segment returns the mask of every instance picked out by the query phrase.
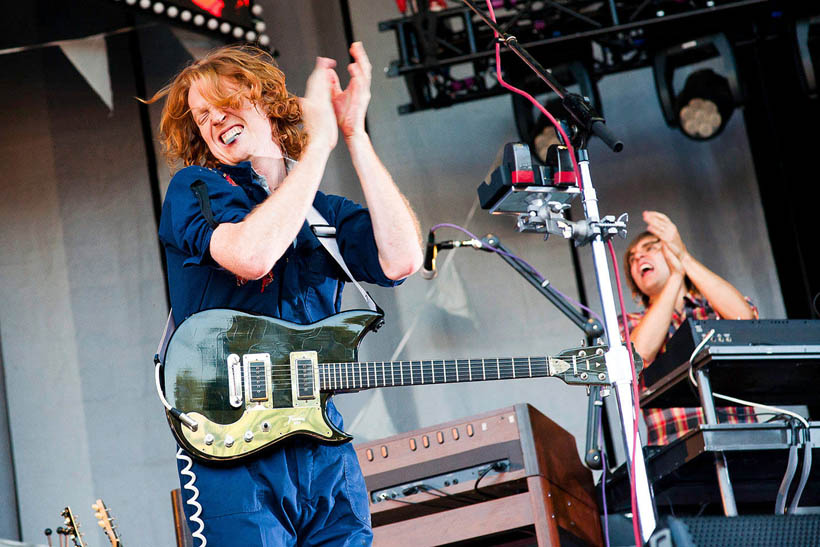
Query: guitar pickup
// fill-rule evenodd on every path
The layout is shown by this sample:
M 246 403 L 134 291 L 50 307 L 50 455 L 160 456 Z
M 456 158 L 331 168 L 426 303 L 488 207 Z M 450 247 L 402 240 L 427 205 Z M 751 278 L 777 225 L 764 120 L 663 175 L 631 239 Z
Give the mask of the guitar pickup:
M 291 352 L 290 358 L 293 407 L 311 407 L 320 405 L 319 390 L 319 381 L 318 354 L 314 351 L 304 351 L 300 352 Z
M 268 402 L 267 407 L 272 407 L 271 365 L 270 355 L 266 353 L 258 354 L 245 354 L 243 357 L 243 364 L 245 380 L 245 400 L 249 403 L 263 403 Z

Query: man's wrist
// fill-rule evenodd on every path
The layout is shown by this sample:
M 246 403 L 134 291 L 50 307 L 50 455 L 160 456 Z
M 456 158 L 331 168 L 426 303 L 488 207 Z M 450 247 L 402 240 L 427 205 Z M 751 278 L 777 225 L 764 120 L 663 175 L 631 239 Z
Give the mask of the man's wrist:
M 670 273 L 669 284 L 675 284 L 679 286 L 683 284 L 685 277 L 685 271 L 671 271 Z
M 366 144 L 370 142 L 370 138 L 366 131 L 362 127 L 362 129 L 353 131 L 350 135 L 345 135 L 344 137 L 345 141 L 348 146 L 354 146 L 362 144 Z
M 308 138 L 308 141 L 304 149 L 304 154 L 312 154 L 329 156 L 335 145 L 330 139 L 324 138 Z

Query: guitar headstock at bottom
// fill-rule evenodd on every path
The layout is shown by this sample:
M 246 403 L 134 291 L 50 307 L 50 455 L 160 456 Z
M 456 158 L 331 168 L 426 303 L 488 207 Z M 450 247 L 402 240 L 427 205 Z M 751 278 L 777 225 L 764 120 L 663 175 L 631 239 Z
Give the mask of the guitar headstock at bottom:
M 97 524 L 102 528 L 108 539 L 112 547 L 123 547 L 119 534 L 117 533 L 116 526 L 108 508 L 105 504 L 102 499 L 97 499 L 95 503 L 90 507 L 95 511 L 94 515 L 97 519 Z

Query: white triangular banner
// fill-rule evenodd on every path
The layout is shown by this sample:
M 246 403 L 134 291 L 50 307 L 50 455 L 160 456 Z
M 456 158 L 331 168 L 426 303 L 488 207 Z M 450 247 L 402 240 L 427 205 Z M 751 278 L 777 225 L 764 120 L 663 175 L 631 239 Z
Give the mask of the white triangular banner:
M 98 35 L 75 40 L 61 41 L 57 43 L 65 55 L 109 109 L 109 111 L 113 111 L 113 93 L 111 83 L 107 53 L 106 40 L 104 35 Z
M 467 295 L 463 280 L 452 262 L 453 252 L 439 269 L 439 278 L 427 293 L 427 298 L 429 302 L 444 312 L 470 320 L 477 329 L 478 325 L 475 312 Z
M 222 43 L 200 33 L 197 33 L 180 28 L 172 27 L 171 30 L 174 35 L 187 52 L 189 53 L 194 60 L 200 60 L 209 52 L 222 44 Z

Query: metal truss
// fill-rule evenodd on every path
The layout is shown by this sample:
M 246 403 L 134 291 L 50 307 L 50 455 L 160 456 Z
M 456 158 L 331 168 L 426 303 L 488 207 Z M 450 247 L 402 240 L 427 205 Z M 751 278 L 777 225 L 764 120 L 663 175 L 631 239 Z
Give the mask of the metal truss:
M 780 17 L 785 9 L 814 2 L 759 0 L 505 0 L 496 13 L 499 24 L 545 66 L 556 68 L 573 61 L 582 62 L 594 81 L 607 74 L 649 66 L 654 51 L 707 34 L 721 32 L 743 21 Z M 449 1 L 452 8 L 432 12 L 422 6 L 409 16 L 381 22 L 378 29 L 395 32 L 399 56 L 387 69 L 388 76 L 405 78 L 411 102 L 398 108 L 402 114 L 474 100 L 505 93 L 495 80 L 494 34 L 474 13 L 461 2 Z M 504 66 L 505 78 L 531 80 L 525 66 L 511 59 Z M 484 2 L 476 0 L 478 7 L 485 9 Z

